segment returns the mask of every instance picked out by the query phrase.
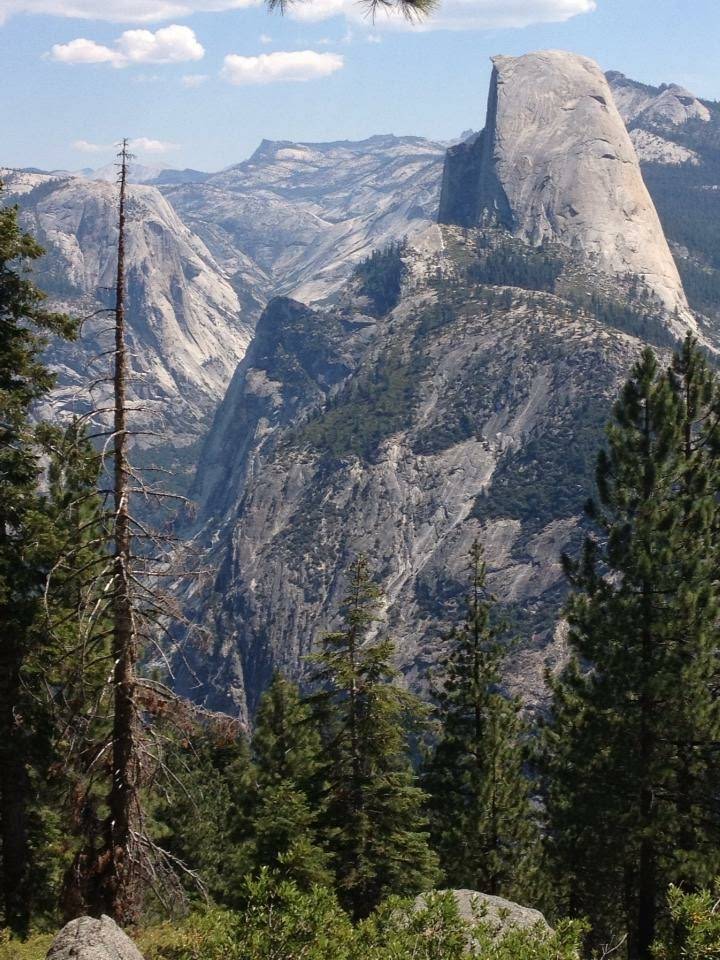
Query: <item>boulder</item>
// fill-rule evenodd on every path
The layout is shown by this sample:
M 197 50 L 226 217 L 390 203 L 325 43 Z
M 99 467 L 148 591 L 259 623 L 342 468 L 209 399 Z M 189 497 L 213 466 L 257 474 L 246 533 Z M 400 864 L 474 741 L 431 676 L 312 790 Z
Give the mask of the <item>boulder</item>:
M 117 925 L 110 917 L 104 915 L 99 919 L 85 916 L 71 921 L 58 933 L 47 954 L 47 960 L 143 960 L 142 956 L 133 942 Z
M 456 901 L 460 917 L 467 922 L 472 922 L 478 919 L 490 925 L 496 936 L 500 936 L 511 928 L 531 929 L 539 924 L 550 933 L 551 929 L 542 913 L 532 908 L 526 907 L 500 897 L 464 889 L 436 892 L 440 894 L 451 893 Z M 422 910 L 426 901 L 426 895 L 420 895 L 416 900 L 416 907 Z

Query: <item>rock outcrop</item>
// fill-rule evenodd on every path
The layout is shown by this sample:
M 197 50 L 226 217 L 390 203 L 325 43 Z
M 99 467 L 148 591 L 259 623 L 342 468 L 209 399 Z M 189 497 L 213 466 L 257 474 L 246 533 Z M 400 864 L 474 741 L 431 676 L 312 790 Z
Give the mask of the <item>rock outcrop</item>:
M 518 57 L 495 56 L 489 97 L 486 128 L 481 135 L 449 151 L 441 195 L 440 222 L 469 226 L 495 221 L 532 245 L 554 240 L 582 254 L 600 271 L 608 275 L 639 277 L 671 314 L 677 310 L 686 322 L 692 323 L 678 273 L 652 201 L 643 181 L 636 154 L 605 77 L 596 64 L 587 58 L 561 51 L 545 51 Z
M 451 893 L 456 902 L 460 918 L 469 923 L 475 923 L 478 919 L 490 926 L 497 937 L 512 929 L 531 929 L 540 927 L 550 933 L 551 929 L 544 915 L 538 910 L 520 905 L 500 897 L 463 889 L 456 889 L 448 891 L 437 891 L 438 894 Z M 422 909 L 427 901 L 427 895 L 421 895 L 415 901 L 416 909 Z
M 99 919 L 84 916 L 69 922 L 58 934 L 52 944 L 47 955 L 47 960 L 143 960 L 142 956 L 133 942 L 117 925 L 110 917 L 104 915 Z
M 176 438 L 194 439 L 200 427 L 225 392 L 228 383 L 251 338 L 253 323 L 248 322 L 239 297 L 200 239 L 185 226 L 162 194 L 151 186 L 134 185 L 129 189 L 126 246 L 128 290 L 128 337 L 135 377 L 135 389 L 155 421 L 172 405 Z M 22 221 L 40 240 L 49 252 L 38 264 L 37 281 L 57 303 L 76 315 L 87 316 L 111 305 L 116 265 L 117 189 L 113 183 L 80 179 L 52 179 L 39 175 L 32 190 L 27 175 L 17 175 Z M 103 350 L 102 330 L 107 329 L 107 316 L 98 315 L 86 325 L 83 345 L 59 350 L 53 358 L 61 373 L 60 389 L 54 394 L 57 402 L 72 398 L 88 381 L 88 359 Z M 8 198 L 14 199 L 15 177 L 7 177 Z

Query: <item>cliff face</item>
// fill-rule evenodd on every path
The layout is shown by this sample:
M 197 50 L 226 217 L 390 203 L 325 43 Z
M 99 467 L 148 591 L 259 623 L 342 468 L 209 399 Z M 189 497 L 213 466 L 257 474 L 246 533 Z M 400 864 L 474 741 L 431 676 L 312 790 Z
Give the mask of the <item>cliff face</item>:
M 216 572 L 214 582 L 188 598 L 189 613 L 206 627 L 213 641 L 176 659 L 179 688 L 211 706 L 244 714 L 252 712 L 274 669 L 301 677 L 306 657 L 321 634 L 335 626 L 347 566 L 360 551 L 367 554 L 387 594 L 385 616 L 408 681 L 422 688 L 439 649 L 437 640 L 464 596 L 467 550 L 477 536 L 487 551 L 491 586 L 514 619 L 523 641 L 507 673 L 511 686 L 531 704 L 543 699 L 543 669 L 556 665 L 563 646 L 554 624 L 564 587 L 558 556 L 579 537 L 581 509 L 591 483 L 592 465 L 613 394 L 642 343 L 637 337 L 599 323 L 561 295 L 530 288 L 488 286 L 471 278 L 486 252 L 484 231 L 435 227 L 437 252 L 408 250 L 405 282 L 398 306 L 378 319 L 367 315 L 367 302 L 352 283 L 337 310 L 314 310 L 284 299 L 272 301 L 260 323 L 259 336 L 239 368 L 203 452 L 196 487 L 199 514 L 195 540 Z
M 244 306 L 235 290 L 202 241 L 183 224 L 163 195 L 153 187 L 132 184 L 129 190 L 126 249 L 128 290 L 127 319 L 133 378 L 133 396 L 144 405 L 143 422 L 165 435 L 168 453 L 172 458 L 175 448 L 193 443 L 202 434 L 250 340 L 255 317 Z M 85 324 L 82 341 L 55 347 L 49 359 L 59 374 L 59 385 L 48 404 L 56 410 L 84 408 L 89 381 L 103 376 L 104 364 L 98 357 L 107 347 L 108 314 L 98 313 L 112 305 L 116 263 L 117 223 L 117 188 L 114 183 L 9 171 L 4 177 L 8 199 L 19 201 L 23 224 L 38 237 L 48 253 L 37 265 L 37 281 L 55 303 L 78 317 L 94 317 Z M 102 384 L 95 385 L 94 404 L 102 407 Z
M 636 154 L 605 77 L 593 61 L 566 52 L 546 51 L 519 57 L 495 57 L 485 132 L 473 141 L 451 150 L 446 167 L 440 207 L 440 222 L 467 225 L 495 221 L 532 245 L 554 240 L 585 256 L 601 273 L 638 276 L 672 314 L 677 309 L 686 323 L 691 321 L 680 279 L 651 199 L 642 178 Z

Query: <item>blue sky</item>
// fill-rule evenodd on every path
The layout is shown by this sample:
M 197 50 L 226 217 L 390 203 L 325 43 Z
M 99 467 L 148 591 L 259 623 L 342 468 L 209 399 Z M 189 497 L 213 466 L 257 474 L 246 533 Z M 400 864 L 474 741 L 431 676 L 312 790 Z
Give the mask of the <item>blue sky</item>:
M 445 140 L 483 124 L 491 54 L 519 54 L 538 48 L 566 48 L 595 58 L 604 69 L 618 69 L 646 83 L 680 82 L 705 98 L 720 99 L 720 0 L 442 0 L 437 18 L 418 30 L 364 21 L 352 0 L 307 0 L 283 19 L 246 0 L 0 0 L 0 65 L 5 119 L 0 164 L 72 169 L 103 165 L 112 159 L 112 144 L 124 134 L 137 139 L 136 153 L 147 163 L 215 170 L 248 157 L 262 138 L 298 140 L 358 139 L 377 133 L 415 134 Z

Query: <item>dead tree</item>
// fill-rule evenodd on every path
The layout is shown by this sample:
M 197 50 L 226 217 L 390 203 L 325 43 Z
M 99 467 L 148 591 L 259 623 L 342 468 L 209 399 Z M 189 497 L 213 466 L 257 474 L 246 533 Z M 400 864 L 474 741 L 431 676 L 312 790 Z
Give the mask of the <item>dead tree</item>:
M 130 396 L 131 373 L 126 333 L 126 265 L 125 260 L 128 165 L 131 158 L 124 140 L 119 158 L 117 265 L 114 307 L 104 312 L 110 314 L 112 340 L 110 373 L 92 383 L 108 384 L 112 395 L 78 419 L 95 429 L 80 438 L 93 440 L 108 484 L 99 488 L 106 505 L 100 524 L 93 518 L 87 524 L 97 555 L 78 564 L 78 554 L 87 545 L 81 542 L 66 553 L 53 575 L 76 578 L 78 595 L 76 622 L 77 642 L 72 652 L 83 665 L 112 662 L 109 687 L 64 695 L 65 741 L 73 746 L 67 765 L 78 771 L 72 801 L 80 847 L 67 874 L 63 899 L 65 916 L 108 914 L 123 925 L 138 921 L 148 889 L 165 904 L 181 895 L 180 876 L 185 873 L 201 888 L 200 880 L 153 841 L 143 805 L 143 794 L 150 789 L 162 789 L 163 777 L 176 781 L 164 758 L 174 739 L 189 740 L 200 725 L 217 727 L 226 738 L 230 720 L 200 709 L 176 696 L 167 682 L 146 675 L 142 668 L 149 649 L 170 668 L 163 649 L 165 640 L 178 644 L 170 625 L 190 629 L 172 589 L 163 589 L 162 582 L 173 584 L 203 576 L 190 550 L 182 548 L 172 533 L 155 531 L 136 508 L 137 501 L 186 505 L 185 498 L 146 481 L 130 460 L 130 442 L 141 433 L 131 421 L 144 407 Z
M 131 562 L 130 479 L 128 459 L 127 396 L 128 369 L 125 334 L 125 214 L 128 159 L 127 140 L 123 140 L 120 157 L 117 276 L 116 281 L 114 373 L 113 381 L 114 407 L 113 537 L 114 543 L 112 617 L 113 691 L 114 704 L 112 738 L 111 780 L 105 858 L 99 877 L 101 898 L 106 912 L 120 922 L 134 922 L 137 918 L 137 874 L 133 845 L 134 829 L 137 825 L 140 759 L 136 694 L 136 666 L 138 655 L 138 643 L 133 617 L 133 604 L 131 590 Z

